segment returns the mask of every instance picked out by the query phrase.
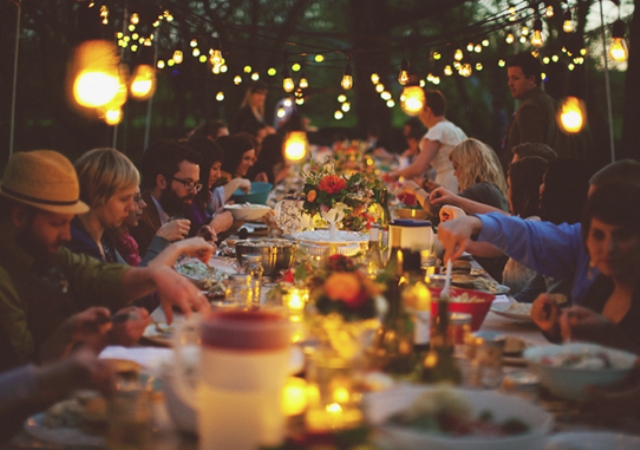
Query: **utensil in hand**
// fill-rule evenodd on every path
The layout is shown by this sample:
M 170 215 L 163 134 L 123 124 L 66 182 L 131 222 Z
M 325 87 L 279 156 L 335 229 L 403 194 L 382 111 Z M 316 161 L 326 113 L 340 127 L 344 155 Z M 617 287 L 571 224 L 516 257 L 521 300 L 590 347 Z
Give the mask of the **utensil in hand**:
M 449 293 L 451 285 L 452 271 L 452 262 L 450 258 L 447 263 L 446 275 L 444 288 L 442 290 L 440 296 L 441 300 L 443 298 L 449 299 Z

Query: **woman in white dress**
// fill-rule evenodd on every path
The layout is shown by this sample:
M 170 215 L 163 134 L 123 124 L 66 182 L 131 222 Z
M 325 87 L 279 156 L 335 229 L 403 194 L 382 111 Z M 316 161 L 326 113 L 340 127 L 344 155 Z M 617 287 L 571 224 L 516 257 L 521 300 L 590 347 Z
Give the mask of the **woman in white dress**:
M 455 193 L 458 193 L 458 182 L 453 173 L 454 169 L 449 158 L 451 149 L 467 138 L 466 134 L 458 127 L 446 119 L 445 115 L 446 109 L 446 101 L 442 93 L 436 90 L 427 90 L 425 94 L 425 104 L 419 118 L 429 130 L 420 142 L 420 152 L 411 165 L 403 169 L 391 172 L 390 176 L 395 179 L 402 177 L 409 179 L 425 175 L 430 166 L 436 170 L 435 185 L 442 186 Z

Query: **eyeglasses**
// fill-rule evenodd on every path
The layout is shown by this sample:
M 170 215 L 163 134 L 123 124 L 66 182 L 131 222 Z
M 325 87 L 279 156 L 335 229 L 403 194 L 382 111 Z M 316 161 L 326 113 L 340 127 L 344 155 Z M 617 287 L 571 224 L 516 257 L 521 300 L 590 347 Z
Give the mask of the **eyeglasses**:
M 183 184 L 184 188 L 188 191 L 194 190 L 198 193 L 202 188 L 202 184 L 200 183 L 193 183 L 193 182 L 177 178 L 173 176 L 172 175 L 172 180 L 174 180 Z

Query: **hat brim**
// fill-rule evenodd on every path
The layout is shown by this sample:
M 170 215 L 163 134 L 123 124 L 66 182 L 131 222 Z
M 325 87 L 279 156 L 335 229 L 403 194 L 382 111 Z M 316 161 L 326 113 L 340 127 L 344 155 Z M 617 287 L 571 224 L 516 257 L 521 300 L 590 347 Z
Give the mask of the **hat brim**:
M 86 204 L 79 200 L 74 204 L 70 205 L 60 205 L 28 200 L 13 195 L 3 190 L 0 185 L 0 196 L 10 199 L 19 203 L 35 207 L 35 208 L 50 212 L 62 214 L 82 214 L 88 212 L 91 208 Z

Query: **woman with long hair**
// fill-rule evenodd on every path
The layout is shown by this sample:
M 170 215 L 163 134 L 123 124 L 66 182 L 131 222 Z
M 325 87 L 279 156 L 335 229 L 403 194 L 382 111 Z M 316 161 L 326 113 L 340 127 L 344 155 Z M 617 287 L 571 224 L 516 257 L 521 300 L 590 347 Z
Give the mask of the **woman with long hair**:
M 258 81 L 249 86 L 244 97 L 235 119 L 232 131 L 236 133 L 250 126 L 251 123 L 258 123 L 266 125 L 264 107 L 266 98 L 268 91 L 268 85 L 262 81 Z

